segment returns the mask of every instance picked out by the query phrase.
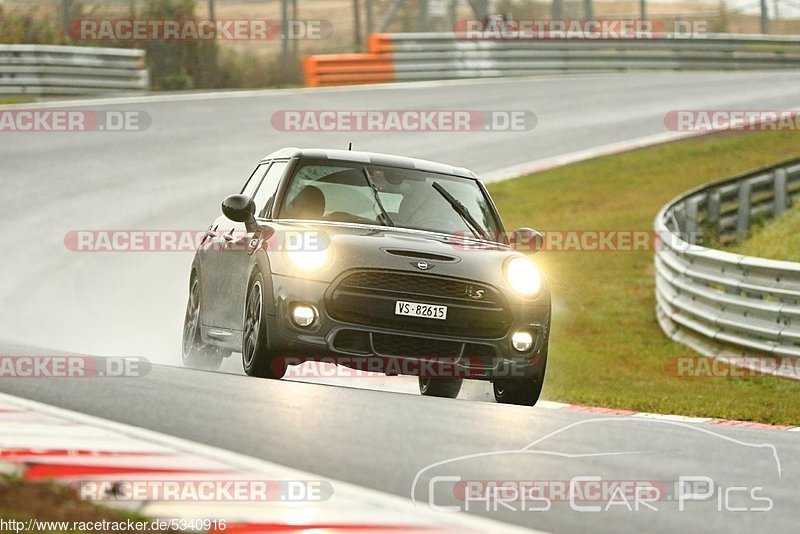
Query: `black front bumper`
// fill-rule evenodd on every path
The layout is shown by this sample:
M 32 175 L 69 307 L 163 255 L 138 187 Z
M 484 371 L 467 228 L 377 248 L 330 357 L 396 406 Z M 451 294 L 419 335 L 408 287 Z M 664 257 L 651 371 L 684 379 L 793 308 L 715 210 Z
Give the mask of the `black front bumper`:
M 335 316 L 331 314 L 333 289 L 338 287 L 338 280 L 330 283 L 273 274 L 274 315 L 266 316 L 271 355 L 292 364 L 310 360 L 335 362 L 347 367 L 390 374 L 426 375 L 443 377 L 452 376 L 489 380 L 497 378 L 529 377 L 540 376 L 546 363 L 550 320 L 550 304 L 498 301 L 497 306 L 487 302 L 486 307 L 495 321 L 478 321 L 465 309 L 458 313 L 458 304 L 437 298 L 428 298 L 427 303 L 448 305 L 448 324 L 427 319 L 395 323 L 386 313 L 393 312 L 394 300 L 383 293 L 369 303 L 348 291 L 339 303 Z M 291 308 L 298 304 L 312 305 L 318 310 L 318 318 L 313 325 L 303 328 L 296 326 L 291 319 Z M 513 333 L 521 330 L 529 332 L 535 340 L 530 350 L 521 353 L 514 349 L 511 340 Z M 342 303 L 355 307 L 355 313 L 342 320 Z

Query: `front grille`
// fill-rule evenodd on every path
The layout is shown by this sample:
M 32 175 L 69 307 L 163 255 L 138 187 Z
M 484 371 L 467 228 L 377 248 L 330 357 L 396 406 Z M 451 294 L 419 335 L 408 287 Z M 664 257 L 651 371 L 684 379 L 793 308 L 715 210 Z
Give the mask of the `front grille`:
M 501 295 L 493 288 L 483 283 L 432 275 L 394 271 L 365 270 L 350 273 L 340 280 L 329 293 L 327 303 L 329 315 L 338 320 L 359 325 L 380 327 L 412 332 L 491 338 L 502 337 L 508 330 L 509 320 Z M 395 303 L 399 300 L 448 306 L 447 320 L 419 318 L 395 315 Z
M 351 329 L 341 329 L 335 335 L 331 344 L 334 350 L 346 353 L 387 357 L 407 358 L 451 362 L 459 360 L 469 367 L 493 367 L 496 352 L 493 346 L 476 343 L 464 343 L 457 341 L 443 340 L 407 335 L 391 334 Z
M 389 271 L 361 271 L 350 275 L 340 282 L 339 287 L 364 290 L 389 291 L 409 296 L 416 295 L 422 297 L 440 297 L 475 304 L 477 299 L 470 297 L 478 290 L 484 290 L 483 296 L 478 304 L 499 304 L 500 299 L 496 292 L 486 285 L 474 282 L 419 274 Z
M 412 358 L 429 359 L 450 358 L 454 360 L 460 356 L 462 348 L 462 343 L 450 341 L 436 340 L 407 336 L 378 333 L 373 333 L 372 338 L 375 351 L 380 356 L 396 356 Z

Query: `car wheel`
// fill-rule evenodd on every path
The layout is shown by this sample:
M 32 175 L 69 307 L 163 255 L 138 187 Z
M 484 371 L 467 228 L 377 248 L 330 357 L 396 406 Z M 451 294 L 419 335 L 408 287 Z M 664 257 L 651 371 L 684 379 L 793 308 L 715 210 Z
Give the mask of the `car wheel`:
M 247 375 L 261 378 L 280 379 L 286 372 L 285 366 L 269 352 L 266 324 L 264 317 L 264 301 L 263 278 L 259 272 L 252 279 L 248 290 L 244 316 L 242 348 L 242 358 L 244 371 Z
M 464 380 L 460 378 L 444 378 L 418 377 L 420 394 L 426 396 L 449 398 L 457 398 Z
M 509 404 L 513 404 L 525 406 L 534 406 L 538 400 L 542 390 L 544 374 L 529 378 L 499 379 L 494 381 L 493 387 L 495 399 L 498 403 Z
M 200 317 L 200 290 L 199 279 L 195 274 L 191 280 L 184 322 L 182 345 L 182 358 L 184 366 L 208 370 L 218 370 L 225 355 L 220 351 L 202 344 L 201 340 L 199 323 Z

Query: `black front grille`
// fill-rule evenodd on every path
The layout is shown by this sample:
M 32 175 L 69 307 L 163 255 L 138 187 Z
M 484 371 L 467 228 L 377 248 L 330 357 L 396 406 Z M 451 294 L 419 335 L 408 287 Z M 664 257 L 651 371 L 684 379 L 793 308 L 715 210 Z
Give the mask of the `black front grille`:
M 341 329 L 335 335 L 332 342 L 333 350 L 351 354 L 356 354 L 368 356 L 392 357 L 445 362 L 453 362 L 460 361 L 466 366 L 474 368 L 479 367 L 491 367 L 495 365 L 496 351 L 492 345 L 476 343 L 464 343 L 459 341 L 441 340 L 409 335 L 392 334 L 351 329 Z
M 448 358 L 454 360 L 460 356 L 462 348 L 462 343 L 450 341 L 436 340 L 407 336 L 378 333 L 372 333 L 372 339 L 376 354 L 383 356 L 394 356 L 425 359 L 435 359 Z
M 502 337 L 508 330 L 509 318 L 499 293 L 490 286 L 477 282 L 431 275 L 394 271 L 369 270 L 352 272 L 340 280 L 328 294 L 328 313 L 337 320 L 360 325 L 397 329 L 401 331 L 489 338 Z M 395 315 L 395 305 L 398 300 L 448 306 L 446 320 L 410 317 Z
M 500 298 L 494 290 L 483 284 L 473 282 L 427 275 L 389 271 L 360 271 L 350 275 L 340 282 L 338 288 L 344 288 L 381 291 L 389 291 L 407 296 L 416 295 L 422 297 L 439 297 L 466 302 L 472 304 L 496 304 L 500 302 Z M 474 297 L 480 289 L 483 293 L 480 302 Z

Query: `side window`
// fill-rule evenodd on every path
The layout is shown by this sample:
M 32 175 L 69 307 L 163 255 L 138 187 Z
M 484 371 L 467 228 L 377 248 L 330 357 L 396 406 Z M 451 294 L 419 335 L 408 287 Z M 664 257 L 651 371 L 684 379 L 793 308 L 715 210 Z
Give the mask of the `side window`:
M 266 170 L 270 163 L 263 163 L 258 166 L 253 172 L 244 187 L 241 194 L 252 196 L 259 184 Z
M 282 176 L 288 164 L 288 161 L 275 161 L 267 172 L 256 193 L 254 199 L 258 216 L 262 217 L 268 212 L 271 207 Z

